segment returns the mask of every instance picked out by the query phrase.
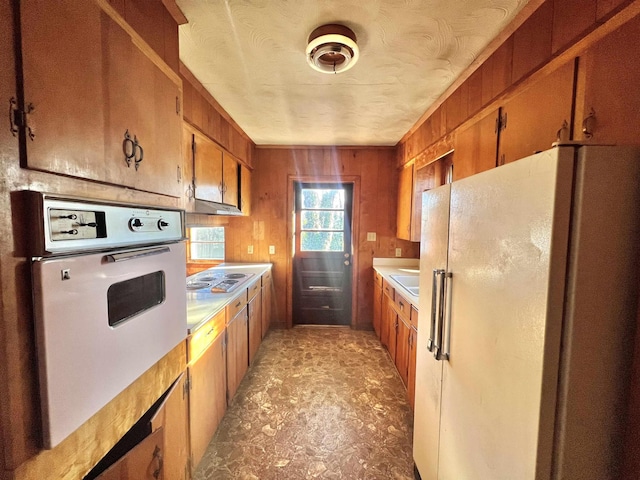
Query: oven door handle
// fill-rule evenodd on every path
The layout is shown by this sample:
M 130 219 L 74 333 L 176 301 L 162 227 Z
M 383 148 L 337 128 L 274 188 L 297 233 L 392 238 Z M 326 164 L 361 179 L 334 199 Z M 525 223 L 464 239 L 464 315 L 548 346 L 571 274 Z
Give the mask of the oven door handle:
M 118 262 L 130 260 L 162 254 L 171 252 L 169 247 L 157 247 L 143 250 L 139 250 L 130 252 L 109 254 L 105 256 L 107 262 Z

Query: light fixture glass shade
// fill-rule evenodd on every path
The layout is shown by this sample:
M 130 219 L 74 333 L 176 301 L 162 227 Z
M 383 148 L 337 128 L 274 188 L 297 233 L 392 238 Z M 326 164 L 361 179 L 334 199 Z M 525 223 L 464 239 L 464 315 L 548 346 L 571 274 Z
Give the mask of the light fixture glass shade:
M 322 73 L 335 74 L 346 71 L 354 66 L 359 57 L 359 49 L 354 39 L 338 33 L 332 33 L 319 36 L 310 40 L 307 46 L 306 51 L 307 61 L 312 68 Z

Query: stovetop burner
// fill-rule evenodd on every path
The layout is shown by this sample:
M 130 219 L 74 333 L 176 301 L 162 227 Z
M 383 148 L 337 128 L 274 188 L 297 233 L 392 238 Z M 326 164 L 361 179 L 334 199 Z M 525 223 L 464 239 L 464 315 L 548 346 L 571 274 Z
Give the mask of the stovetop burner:
M 225 277 L 227 279 L 237 279 L 246 277 L 248 275 L 241 273 L 228 273 L 230 274 L 226 274 Z
M 186 287 L 190 290 L 194 290 L 206 288 L 211 286 L 211 282 L 197 281 L 191 281 L 187 283 Z
M 223 271 L 205 271 L 191 276 L 187 279 L 186 290 L 203 290 L 202 294 L 209 290 L 212 293 L 229 293 L 244 283 L 243 282 L 254 275 L 251 273 L 226 273 Z

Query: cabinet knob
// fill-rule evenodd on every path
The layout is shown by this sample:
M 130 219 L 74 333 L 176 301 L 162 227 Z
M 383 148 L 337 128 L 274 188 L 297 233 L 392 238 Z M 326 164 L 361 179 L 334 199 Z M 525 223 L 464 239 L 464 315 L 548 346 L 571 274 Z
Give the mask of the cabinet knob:
M 594 127 L 596 122 L 595 112 L 593 108 L 591 108 L 589 113 L 587 117 L 583 120 L 582 125 L 582 130 L 584 137 L 588 139 L 592 138 L 593 134 Z

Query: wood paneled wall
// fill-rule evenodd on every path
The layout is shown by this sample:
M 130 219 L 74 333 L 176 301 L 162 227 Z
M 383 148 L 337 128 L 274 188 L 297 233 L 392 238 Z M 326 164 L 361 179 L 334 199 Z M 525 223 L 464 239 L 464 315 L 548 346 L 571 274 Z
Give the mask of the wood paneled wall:
M 251 262 L 270 262 L 274 264 L 273 275 L 275 288 L 274 323 L 276 327 L 286 327 L 288 271 L 291 254 L 288 250 L 287 227 L 293 212 L 292 198 L 288 198 L 289 176 L 330 176 L 338 180 L 343 176 L 355 176 L 360 178 L 360 199 L 355 199 L 360 205 L 359 238 L 353 238 L 355 260 L 354 267 L 357 272 L 357 303 L 353 305 L 357 313 L 357 328 L 372 329 L 372 304 L 373 286 L 372 257 L 394 257 L 396 247 L 402 248 L 402 257 L 416 258 L 419 254 L 419 244 L 396 239 L 397 170 L 395 164 L 395 150 L 391 148 L 351 148 L 345 147 L 301 148 L 259 148 L 255 150 L 252 192 L 252 214 L 250 218 L 234 217 L 228 219 L 226 256 L 228 261 Z M 366 232 L 376 232 L 378 239 L 374 242 L 366 241 Z M 275 245 L 275 255 L 269 255 L 269 245 Z M 248 245 L 253 245 L 254 252 L 251 256 L 247 252 Z

